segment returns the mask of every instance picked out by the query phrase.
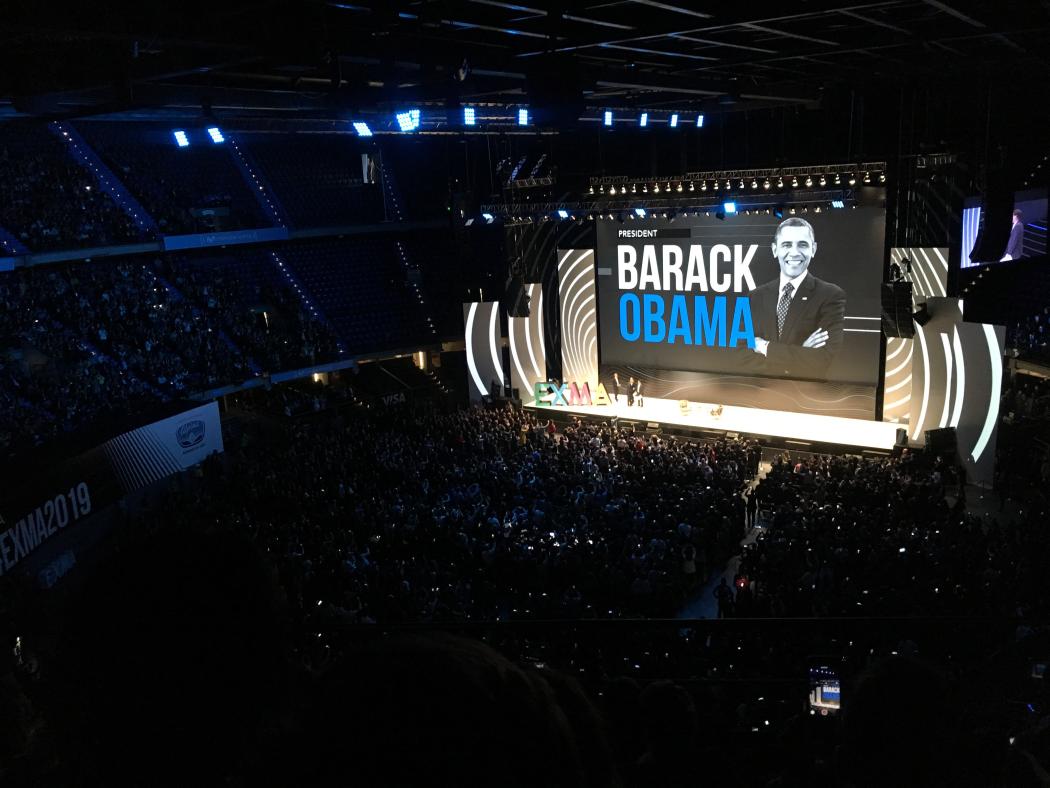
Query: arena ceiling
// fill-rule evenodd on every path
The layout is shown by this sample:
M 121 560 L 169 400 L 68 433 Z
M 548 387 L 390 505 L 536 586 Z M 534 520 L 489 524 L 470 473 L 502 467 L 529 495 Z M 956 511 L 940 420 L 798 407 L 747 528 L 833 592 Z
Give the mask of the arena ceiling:
M 207 112 L 246 117 L 338 119 L 357 112 L 382 111 L 405 103 L 527 105 L 549 108 L 553 125 L 602 108 L 721 112 L 773 106 L 819 106 L 824 91 L 840 87 L 1026 79 L 1045 88 L 1050 62 L 1045 42 L 1050 26 L 1050 0 L 995 4 L 979 0 L 893 0 L 847 4 L 812 0 L 746 3 L 627 0 L 573 2 L 474 0 L 242 2 L 211 3 L 193 1 L 127 5 L 87 4 L 57 15 L 47 4 L 22 4 L 0 22 L 0 115 L 64 117 L 117 113 L 136 118 Z

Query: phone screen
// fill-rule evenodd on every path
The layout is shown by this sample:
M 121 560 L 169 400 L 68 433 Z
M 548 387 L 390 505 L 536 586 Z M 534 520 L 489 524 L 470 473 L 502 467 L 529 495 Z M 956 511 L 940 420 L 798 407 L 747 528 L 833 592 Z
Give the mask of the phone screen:
M 837 714 L 841 706 L 841 685 L 840 678 L 836 669 L 829 664 L 811 665 L 809 673 L 810 684 L 809 701 L 811 713 L 826 716 Z

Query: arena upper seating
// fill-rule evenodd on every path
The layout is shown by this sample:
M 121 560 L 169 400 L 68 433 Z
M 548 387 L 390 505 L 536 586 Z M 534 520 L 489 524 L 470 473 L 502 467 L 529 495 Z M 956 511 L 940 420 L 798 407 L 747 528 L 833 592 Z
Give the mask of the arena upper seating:
M 300 242 L 283 248 L 279 254 L 301 279 L 345 342 L 347 351 L 354 354 L 410 348 L 433 342 L 435 337 L 428 327 L 422 303 L 407 281 L 407 273 L 399 259 L 395 241 L 389 238 L 363 236 Z
M 362 150 L 355 137 L 347 134 L 271 134 L 247 133 L 239 135 L 239 140 L 274 190 L 293 227 L 320 227 L 370 223 L 384 220 L 380 185 L 365 183 L 363 177 Z
M 235 163 L 227 146 L 197 139 L 189 147 L 180 148 L 173 142 L 171 129 L 149 124 L 84 121 L 75 127 L 138 199 L 156 222 L 161 232 L 167 235 L 272 226 Z
M 6 122 L 0 125 L 0 227 L 19 239 L 32 251 L 42 251 L 135 242 L 146 238 L 133 221 L 113 200 L 100 189 L 94 176 L 74 161 L 61 142 L 43 122 Z

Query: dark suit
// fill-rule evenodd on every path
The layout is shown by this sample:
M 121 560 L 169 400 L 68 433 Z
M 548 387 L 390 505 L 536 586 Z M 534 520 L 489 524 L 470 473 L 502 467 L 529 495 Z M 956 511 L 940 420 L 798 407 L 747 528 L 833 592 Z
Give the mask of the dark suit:
M 1008 255 L 1013 259 L 1018 259 L 1023 256 L 1024 238 L 1024 226 L 1022 222 L 1018 222 L 1012 226 L 1007 247 L 1004 256 Z
M 755 336 L 767 339 L 769 344 L 762 372 L 771 375 L 821 379 L 826 378 L 827 369 L 843 342 L 846 294 L 839 286 L 819 279 L 809 272 L 793 295 L 781 336 L 777 331 L 777 307 L 781 293 L 780 276 L 758 287 L 750 293 L 752 316 Z M 803 343 L 818 327 L 828 331 L 828 340 L 822 348 L 803 348 Z

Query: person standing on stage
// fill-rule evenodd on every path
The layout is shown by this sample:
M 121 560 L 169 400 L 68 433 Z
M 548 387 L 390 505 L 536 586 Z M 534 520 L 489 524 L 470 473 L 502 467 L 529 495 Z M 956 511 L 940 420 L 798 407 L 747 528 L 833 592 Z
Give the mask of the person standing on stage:
M 1012 215 L 1012 225 L 1006 250 L 1000 262 L 1019 259 L 1023 256 L 1024 240 L 1024 227 L 1023 214 L 1021 210 L 1015 209 Z
M 613 378 L 612 391 L 613 397 L 613 401 L 618 404 L 618 400 L 620 389 L 620 383 L 618 373 L 614 371 Z
M 628 407 L 633 406 L 634 404 L 634 398 L 635 382 L 632 375 L 629 379 L 627 387 L 627 403 Z
M 642 382 L 639 378 L 634 385 L 634 392 L 633 392 L 636 405 L 639 407 L 643 407 L 642 386 Z

